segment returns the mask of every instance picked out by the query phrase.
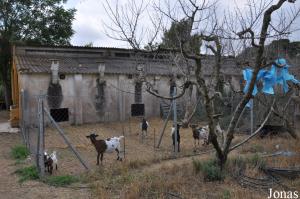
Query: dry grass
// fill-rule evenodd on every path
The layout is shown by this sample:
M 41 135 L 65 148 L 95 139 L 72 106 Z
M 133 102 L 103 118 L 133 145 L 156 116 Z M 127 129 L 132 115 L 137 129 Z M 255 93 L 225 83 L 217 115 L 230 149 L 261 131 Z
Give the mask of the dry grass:
M 105 123 L 76 126 L 63 125 L 63 129 L 65 130 L 68 137 L 85 159 L 92 167 L 92 171 L 87 174 L 83 172 L 84 170 L 78 161 L 68 149 L 66 145 L 56 131 L 51 128 L 47 128 L 46 133 L 46 147 L 49 151 L 56 149 L 58 153 L 60 163 L 58 171 L 55 171 L 54 175 L 83 173 L 83 182 L 92 183 L 94 198 L 171 198 L 172 194 L 177 194 L 184 198 L 225 198 L 241 198 L 250 199 L 267 197 L 267 193 L 249 189 L 242 188 L 228 175 L 223 182 L 203 182 L 203 173 L 196 174 L 192 165 L 192 158 L 180 158 L 183 156 L 192 155 L 194 147 L 191 129 L 182 129 L 181 134 L 181 152 L 178 159 L 174 160 L 168 160 L 173 157 L 170 133 L 171 121 L 168 125 L 160 149 L 154 149 L 154 130 L 156 142 L 157 141 L 159 132 L 163 125 L 163 121 L 157 118 L 150 119 L 150 127 L 147 137 L 143 143 L 138 135 L 139 127 L 139 120 L 133 118 L 130 123 Z M 269 166 L 276 167 L 285 167 L 300 166 L 300 156 L 286 157 L 278 156 L 274 157 L 260 158 L 260 155 L 266 153 L 273 153 L 278 150 L 274 147 L 279 144 L 279 150 L 288 150 L 300 154 L 300 146 L 296 141 L 287 136 L 261 139 L 255 138 L 230 154 L 230 158 L 234 158 L 238 153 L 247 158 L 247 162 L 246 174 L 253 177 L 257 177 L 263 175 L 259 169 L 260 161 Z M 92 132 L 98 133 L 100 138 L 107 138 L 113 136 L 118 136 L 123 134 L 123 128 L 125 133 L 125 142 L 126 146 L 125 161 L 121 162 L 116 161 L 116 154 L 105 154 L 103 166 L 96 166 L 96 153 L 94 148 L 85 136 Z M 284 182 L 291 186 L 300 189 L 300 182 L 296 180 Z M 233 143 L 238 143 L 248 136 L 236 135 Z M 210 154 L 195 157 L 201 161 L 211 158 Z M 198 150 L 203 151 L 209 149 L 204 146 L 200 146 Z
M 116 154 L 104 154 L 104 167 L 111 167 L 117 164 L 131 164 L 128 166 L 137 167 L 144 166 L 164 160 L 173 157 L 172 149 L 173 149 L 170 131 L 172 122 L 169 122 L 168 124 L 159 149 L 154 148 L 154 141 L 157 142 L 163 123 L 162 119 L 156 118 L 149 119 L 150 127 L 147 136 L 143 142 L 138 134 L 139 130 L 139 119 L 131 119 L 131 121 L 126 123 L 113 122 L 109 123 L 89 124 L 78 126 L 63 125 L 63 128 L 67 136 L 80 153 L 92 168 L 96 170 L 96 152 L 93 145 L 90 142 L 85 136 L 92 132 L 98 133 L 100 139 L 107 138 L 113 136 L 119 136 L 123 134 L 123 130 L 124 128 L 125 140 L 125 159 L 124 163 L 116 162 Z M 46 130 L 45 146 L 48 151 L 56 150 L 60 159 L 60 172 L 65 173 L 73 173 L 84 172 L 84 170 L 78 161 L 70 151 L 58 133 L 52 127 L 48 127 Z M 182 129 L 181 134 L 181 150 L 179 157 L 193 154 L 194 144 L 191 129 Z M 197 151 L 207 150 L 208 146 L 199 146 Z M 124 141 L 120 144 L 123 146 Z

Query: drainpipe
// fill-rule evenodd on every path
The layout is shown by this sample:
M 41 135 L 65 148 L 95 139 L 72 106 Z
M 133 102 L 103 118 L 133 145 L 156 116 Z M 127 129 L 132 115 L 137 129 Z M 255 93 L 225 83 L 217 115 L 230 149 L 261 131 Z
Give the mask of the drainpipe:
M 52 76 L 52 84 L 58 84 L 58 75 L 59 65 L 59 61 L 57 60 L 52 60 L 51 69 L 50 67 L 52 75 L 51 78 Z

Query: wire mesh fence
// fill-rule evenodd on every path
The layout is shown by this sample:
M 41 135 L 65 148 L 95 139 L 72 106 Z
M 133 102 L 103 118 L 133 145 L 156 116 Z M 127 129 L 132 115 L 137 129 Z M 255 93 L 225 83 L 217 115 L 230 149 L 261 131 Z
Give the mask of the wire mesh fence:
M 53 96 L 49 97 L 46 95 L 30 95 L 23 90 L 20 95 L 21 97 L 21 116 L 20 125 L 24 141 L 31 152 L 40 171 L 44 170 L 43 165 L 44 151 L 48 152 L 57 151 L 62 166 L 58 172 L 76 172 L 84 170 L 85 161 L 87 160 L 86 167 L 96 162 L 96 152 L 94 147 L 90 141 L 85 137 L 91 133 L 97 133 L 100 139 L 106 139 L 111 137 L 124 135 L 125 139 L 121 143 L 121 155 L 128 161 L 136 162 L 155 161 L 172 157 L 173 153 L 172 139 L 170 135 L 172 122 L 169 122 L 161 145 L 159 149 L 155 147 L 163 121 L 160 119 L 154 119 L 155 123 L 150 125 L 150 129 L 145 136 L 141 136 L 140 127 L 140 122 L 143 117 L 131 117 L 124 121 L 110 122 L 112 121 L 99 120 L 98 111 L 92 108 L 95 108 L 93 100 L 85 101 L 84 108 L 77 107 L 77 101 L 84 99 L 79 99 L 73 96 L 63 96 L 63 100 L 59 107 L 53 107 L 53 103 L 48 100 L 56 100 Z M 193 150 L 188 149 L 192 146 L 188 142 L 188 146 L 183 146 L 183 151 L 187 150 L 180 155 L 189 155 L 194 154 Z M 105 156 L 108 160 L 109 164 L 114 164 L 114 155 Z M 77 151 L 83 160 L 79 162 L 75 151 Z M 118 107 L 110 107 L 110 109 L 118 109 Z M 123 108 L 127 111 L 127 106 Z M 78 125 L 81 119 L 81 125 Z M 84 161 L 83 165 L 79 163 Z
M 62 160 L 63 167 L 61 172 L 75 172 L 79 168 L 84 169 L 72 151 L 71 148 L 61 134 L 61 130 L 75 149 L 79 154 L 83 154 L 83 161 L 87 160 L 88 164 L 94 164 L 96 159 L 96 153 L 94 147 L 86 137 L 90 133 L 97 133 L 101 139 L 116 136 L 124 135 L 126 139 L 126 147 L 122 148 L 122 152 L 126 153 L 126 159 L 134 162 L 139 161 L 155 161 L 159 159 L 165 159 L 173 155 L 173 150 L 171 133 L 172 122 L 167 123 L 165 135 L 164 133 L 162 143 L 159 149 L 155 148 L 159 139 L 160 133 L 164 125 L 164 121 L 158 118 L 154 119 L 155 124 L 150 124 L 150 129 L 146 137 L 141 140 L 141 134 L 139 128 L 141 117 L 129 117 L 129 119 L 121 121 L 117 117 L 117 122 L 110 122 L 114 115 L 119 115 L 120 110 L 130 113 L 130 104 L 122 103 L 116 106 L 105 107 L 108 109 L 102 116 L 95 107 L 95 100 L 86 96 L 77 97 L 73 96 L 63 96 L 63 100 L 52 96 L 42 95 L 30 95 L 25 91 L 20 92 L 21 110 L 21 118 L 20 123 L 21 131 L 25 144 L 30 150 L 32 155 L 36 160 L 36 165 L 42 165 L 38 161 L 43 155 L 40 149 L 50 151 L 58 150 L 58 155 Z M 216 112 L 224 114 L 219 122 L 224 130 L 229 123 L 233 113 L 242 96 L 241 94 L 236 94 L 232 96 L 226 97 L 221 101 L 216 100 L 215 103 Z M 259 125 L 265 115 L 269 105 L 273 98 L 272 96 L 258 96 L 254 100 L 254 126 Z M 291 95 L 277 95 L 277 109 L 282 112 L 286 109 L 284 116 L 289 120 L 293 121 L 293 111 L 295 111 L 295 103 L 289 100 Z M 178 157 L 194 155 L 194 145 L 192 141 L 192 131 L 189 129 L 182 129 L 181 134 L 182 136 L 181 151 Z M 250 109 L 246 108 L 242 116 L 238 127 L 244 131 L 249 131 L 250 127 Z M 206 121 L 205 110 L 203 104 L 199 103 L 194 120 L 199 121 Z M 110 154 L 108 164 L 113 164 L 114 156 Z M 43 104 L 42 111 L 43 117 L 41 119 L 41 109 L 38 108 L 42 100 Z M 279 124 L 275 117 L 269 121 Z M 39 136 L 41 131 L 45 131 L 41 138 Z M 283 118 L 279 118 L 281 123 Z

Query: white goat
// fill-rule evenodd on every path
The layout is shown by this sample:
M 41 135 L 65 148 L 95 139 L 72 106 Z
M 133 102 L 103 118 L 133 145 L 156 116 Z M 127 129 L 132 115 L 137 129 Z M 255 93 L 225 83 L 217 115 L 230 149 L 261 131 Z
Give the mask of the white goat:
M 53 162 L 55 165 L 56 171 L 58 167 L 58 165 L 57 167 L 58 163 L 57 155 L 56 151 L 53 151 L 51 155 L 50 153 L 50 157 L 53 161 Z

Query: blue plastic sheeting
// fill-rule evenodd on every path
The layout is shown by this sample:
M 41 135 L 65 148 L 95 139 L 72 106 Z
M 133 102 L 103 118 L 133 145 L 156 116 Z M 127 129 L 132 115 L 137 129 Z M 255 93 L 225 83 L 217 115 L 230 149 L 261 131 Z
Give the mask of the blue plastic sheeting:
M 270 70 L 261 69 L 258 73 L 254 87 L 252 94 L 254 96 L 258 93 L 257 82 L 261 80 L 263 84 L 262 92 L 266 93 L 267 94 L 274 94 L 274 89 L 273 87 L 277 84 L 281 84 L 285 93 L 288 92 L 288 86 L 287 81 L 291 81 L 296 84 L 300 83 L 293 75 L 289 74 L 288 70 L 289 66 L 284 58 L 280 58 L 275 61 L 277 65 L 279 65 L 283 66 L 282 68 L 278 68 L 274 65 L 273 64 Z M 251 69 L 247 69 L 243 70 L 243 76 L 246 83 L 245 88 L 244 86 L 243 92 L 245 93 L 248 91 L 253 72 L 253 70 Z M 251 107 L 252 105 L 253 104 L 248 102 L 247 107 Z

